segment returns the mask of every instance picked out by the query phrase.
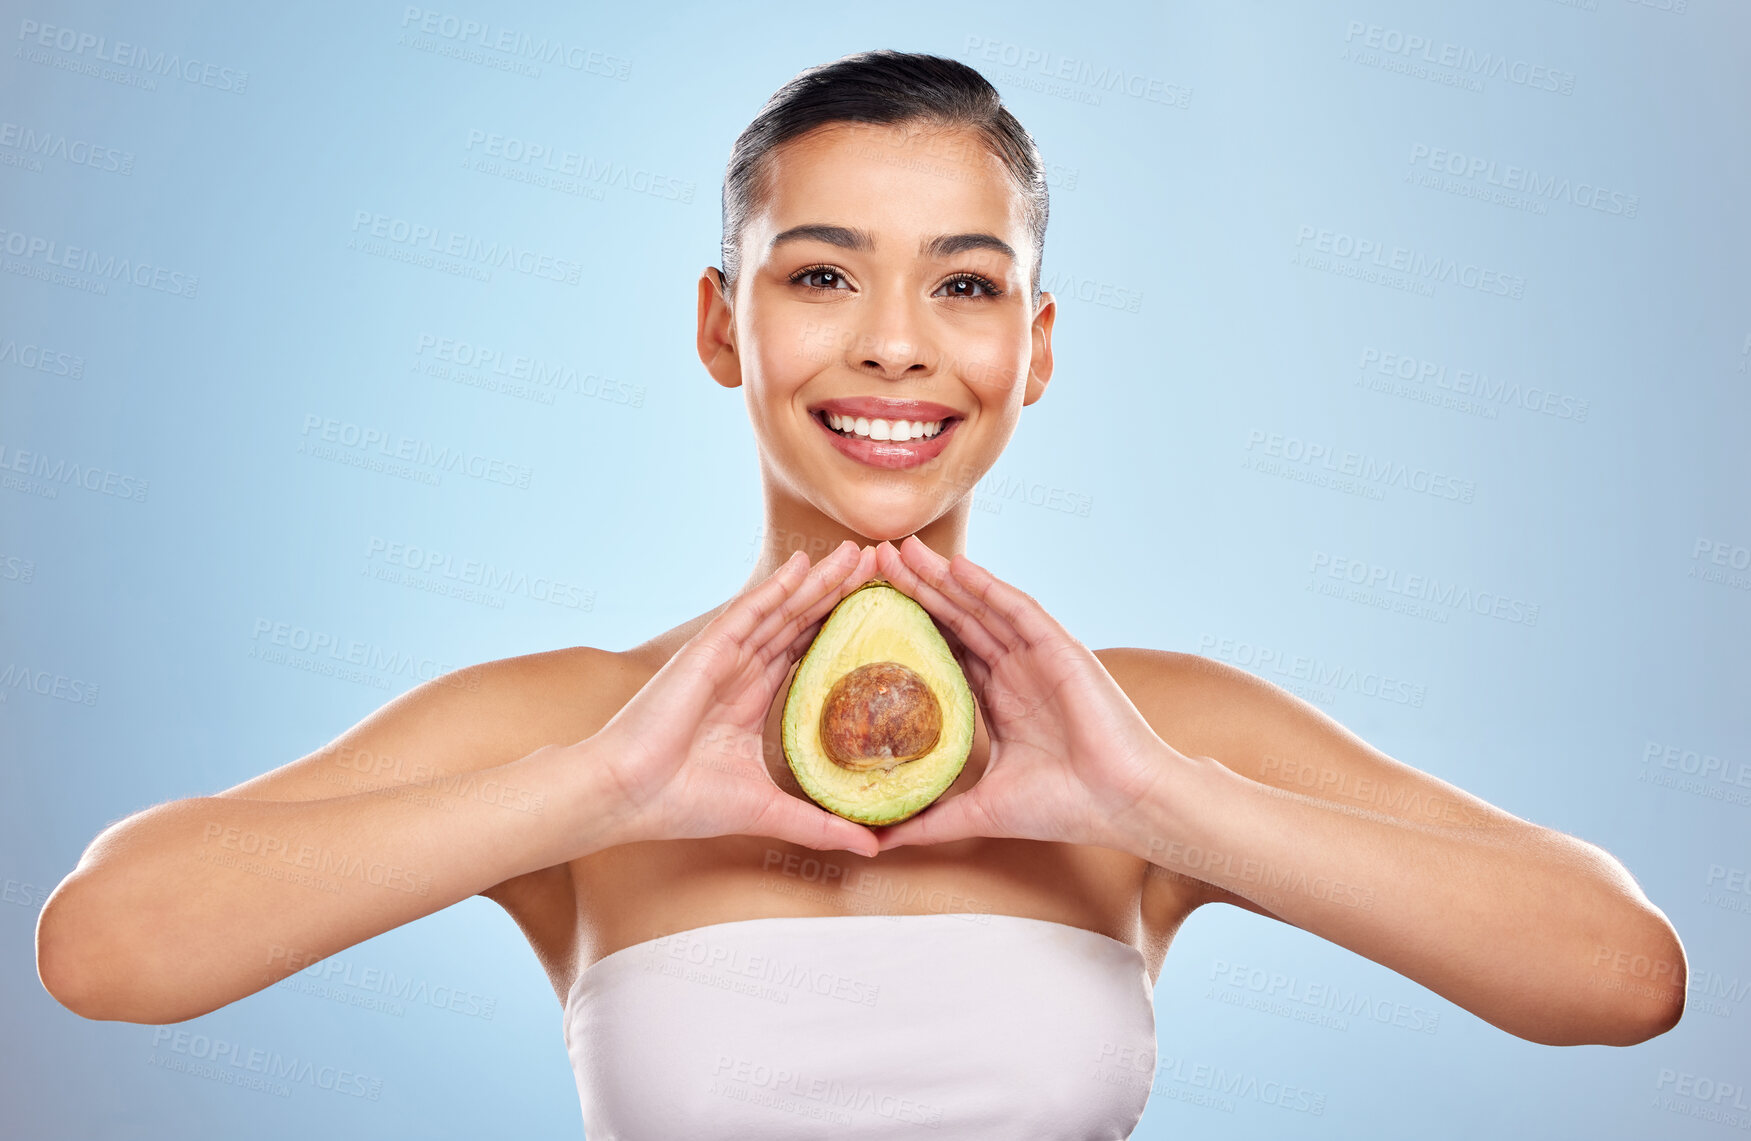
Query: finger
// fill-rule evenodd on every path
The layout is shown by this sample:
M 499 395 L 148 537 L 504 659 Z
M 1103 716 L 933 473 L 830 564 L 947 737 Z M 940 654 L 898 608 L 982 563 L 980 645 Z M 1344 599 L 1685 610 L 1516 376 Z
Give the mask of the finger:
M 962 641 L 953 628 L 943 623 L 939 630 L 955 659 L 975 692 L 983 688 L 990 675 L 990 669 L 987 663 Z
M 979 657 L 987 662 L 994 662 L 1007 654 L 1008 648 L 972 614 L 938 589 L 903 560 L 892 545 L 883 543 L 888 548 L 883 560 L 883 568 L 894 584 L 922 605 Z
M 818 616 L 799 631 L 788 646 L 764 661 L 760 692 L 768 704 L 791 668 L 817 637 L 824 624 L 824 616 Z M 864 547 L 861 551 L 858 562 L 851 572 L 839 585 L 840 597 L 831 601 L 834 606 L 847 593 L 875 574 L 875 553 L 873 548 Z
M 951 636 L 983 659 L 994 660 L 1003 656 L 1008 650 L 968 612 L 938 590 L 925 578 L 904 562 L 892 544 L 883 543 L 882 568 L 894 584 L 925 607 L 942 625 L 947 635 Z
M 984 689 L 988 683 L 991 675 L 988 664 L 962 642 L 951 628 L 944 631 L 945 640 L 950 643 L 950 649 L 975 692 Z
M 775 655 L 793 640 L 798 630 L 808 625 L 834 606 L 841 596 L 837 589 L 862 561 L 861 550 L 850 540 L 846 540 L 830 554 L 820 560 L 764 618 L 762 622 L 749 637 L 749 643 L 761 656 Z
M 762 582 L 735 598 L 696 635 L 696 641 L 701 644 L 721 642 L 740 651 L 749 638 L 790 595 L 795 583 L 808 574 L 806 556 L 799 549 Z
M 900 552 L 903 559 L 917 568 L 939 591 L 975 617 L 1001 642 L 1011 650 L 1019 650 L 1028 644 L 1005 616 L 996 610 L 952 573 L 953 560 L 942 557 L 914 536 L 908 536 L 907 541 L 903 541 Z M 965 554 L 956 556 L 965 561 Z
M 795 581 L 806 573 L 807 563 L 800 550 L 760 583 L 733 600 L 663 664 L 633 700 L 642 703 L 656 702 L 663 718 L 680 719 L 697 716 L 740 678 L 745 678 L 750 655 L 745 643 L 746 634 L 785 597 L 786 581 Z M 624 708 L 614 720 L 629 715 Z
M 787 673 L 818 635 L 825 621 L 817 620 L 798 634 L 782 654 L 776 655 L 767 664 L 762 678 L 764 694 L 770 699 Z
M 842 585 L 848 593 L 874 578 L 879 577 L 878 558 L 878 548 L 874 546 L 866 546 L 861 549 L 858 564 Z
M 1051 644 L 1071 637 L 1066 629 L 1046 612 L 1035 598 L 997 577 L 962 554 L 951 560 L 950 568 L 955 580 L 965 585 L 966 590 L 1003 618 L 1032 646 Z
M 781 637 L 787 642 L 793 634 L 783 634 L 784 630 L 795 622 L 798 616 L 823 597 L 849 569 L 846 561 L 851 541 L 847 540 L 810 567 L 805 560 L 806 573 L 798 580 L 788 582 L 786 592 L 777 605 L 764 614 L 761 622 L 749 636 L 751 645 L 762 648 Z
M 835 815 L 813 804 L 782 793 L 774 788 L 772 796 L 747 834 L 773 837 L 818 850 L 849 850 L 863 856 L 875 856 L 880 850 L 879 840 L 868 827 Z
M 977 786 L 949 800 L 936 802 L 918 814 L 902 822 L 882 828 L 878 834 L 881 852 L 908 845 L 931 845 L 974 837 L 996 836 L 983 815 L 972 802 Z

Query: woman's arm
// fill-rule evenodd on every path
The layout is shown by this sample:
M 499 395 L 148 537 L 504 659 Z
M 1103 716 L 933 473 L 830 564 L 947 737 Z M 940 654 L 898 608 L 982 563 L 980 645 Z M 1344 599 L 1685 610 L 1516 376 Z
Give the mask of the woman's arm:
M 381 709 L 321 751 L 218 795 L 174 801 L 133 814 L 101 833 L 43 907 L 37 934 L 39 972 L 44 985 L 60 1003 L 84 1017 L 160 1024 L 193 1018 L 262 989 L 329 955 L 527 873 L 561 864 L 616 843 L 613 794 L 589 736 L 602 720 L 572 715 L 568 737 L 563 723 L 526 716 L 543 677 L 555 673 L 532 656 L 475 667 L 425 683 Z M 566 653 L 591 657 L 567 673 L 605 673 L 610 654 L 581 650 Z M 574 690 L 571 708 L 586 706 L 593 685 Z
M 1122 686 L 1105 664 L 1152 651 L 1109 651 L 1097 658 L 1027 595 L 961 555 L 945 560 L 911 536 L 897 548 L 881 543 L 878 561 L 890 580 L 921 602 L 956 635 L 952 644 L 985 711 L 991 742 L 986 772 L 974 786 L 882 831 L 882 849 L 986 835 L 1093 844 L 1131 852 L 1170 873 L 1213 885 L 1205 898 L 1227 898 L 1320 935 L 1413 978 L 1511 1033 L 1546 1044 L 1637 1043 L 1669 1029 L 1682 1016 L 1686 975 L 1683 949 L 1671 925 L 1612 856 L 1575 838 L 1528 823 L 1383 755 L 1303 701 L 1238 671 L 1203 686 L 1184 671 L 1155 668 L 1120 667 L 1130 684 Z M 1234 770 L 1249 767 L 1294 785 L 1310 774 L 1315 787 L 1350 803 L 1269 785 Z
M 133 815 L 101 834 L 45 904 L 37 929 L 39 975 L 56 1000 L 88 1018 L 162 1023 L 192 1018 L 261 989 L 330 954 L 486 890 L 620 843 L 753 833 L 814 847 L 874 853 L 870 830 L 781 792 L 766 770 L 760 734 L 773 697 L 828 610 L 872 573 L 873 554 L 847 541 L 813 567 L 799 554 L 729 603 L 650 677 L 622 665 L 619 655 L 584 649 L 509 659 L 434 679 L 385 706 L 326 749 L 214 797 L 180 800 Z
M 1159 755 L 1160 780 L 1114 826 L 1111 845 L 1212 886 L 1205 898 L 1245 906 L 1335 942 L 1409 977 L 1511 1034 L 1544 1044 L 1635 1044 L 1672 1028 L 1684 1011 L 1685 953 L 1673 928 L 1617 860 L 1593 844 L 1522 820 L 1382 754 L 1300 699 L 1238 670 L 1183 656 L 1128 650 L 1103 653 L 1142 712 L 1174 746 Z

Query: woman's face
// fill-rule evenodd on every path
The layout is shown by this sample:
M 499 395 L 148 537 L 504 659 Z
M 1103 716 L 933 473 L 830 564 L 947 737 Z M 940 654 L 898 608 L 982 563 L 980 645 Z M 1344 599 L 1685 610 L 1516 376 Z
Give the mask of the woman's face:
M 1013 433 L 1021 407 L 1038 399 L 1051 375 L 1050 335 L 1056 307 L 1049 295 L 1032 305 L 1033 248 L 1024 199 L 997 156 L 972 131 L 840 123 L 818 129 L 771 152 L 767 188 L 740 235 L 741 269 L 727 308 L 710 272 L 700 282 L 699 346 L 702 359 L 720 384 L 747 386 L 747 403 L 767 480 L 858 534 L 877 540 L 912 534 L 955 507 L 990 468 Z

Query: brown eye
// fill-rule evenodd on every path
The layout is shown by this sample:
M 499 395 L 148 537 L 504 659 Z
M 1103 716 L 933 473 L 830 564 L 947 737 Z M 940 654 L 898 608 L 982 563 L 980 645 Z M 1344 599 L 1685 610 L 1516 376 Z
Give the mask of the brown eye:
M 811 288 L 832 290 L 846 288 L 845 278 L 837 270 L 821 267 L 812 267 L 798 272 L 789 279 L 794 283 L 803 284 Z
M 946 281 L 940 289 L 948 291 L 943 295 L 954 297 L 992 297 L 1000 295 L 1002 291 L 986 279 L 973 275 L 960 275 Z

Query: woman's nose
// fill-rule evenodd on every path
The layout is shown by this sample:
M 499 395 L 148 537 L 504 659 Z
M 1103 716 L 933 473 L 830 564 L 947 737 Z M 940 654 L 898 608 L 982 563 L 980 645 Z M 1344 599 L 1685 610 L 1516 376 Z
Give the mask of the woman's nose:
M 905 376 L 926 374 L 932 371 L 935 354 L 926 337 L 918 314 L 906 298 L 869 298 L 862 307 L 857 335 L 849 347 L 848 362 L 861 371 L 877 373 L 888 379 L 899 379 Z

